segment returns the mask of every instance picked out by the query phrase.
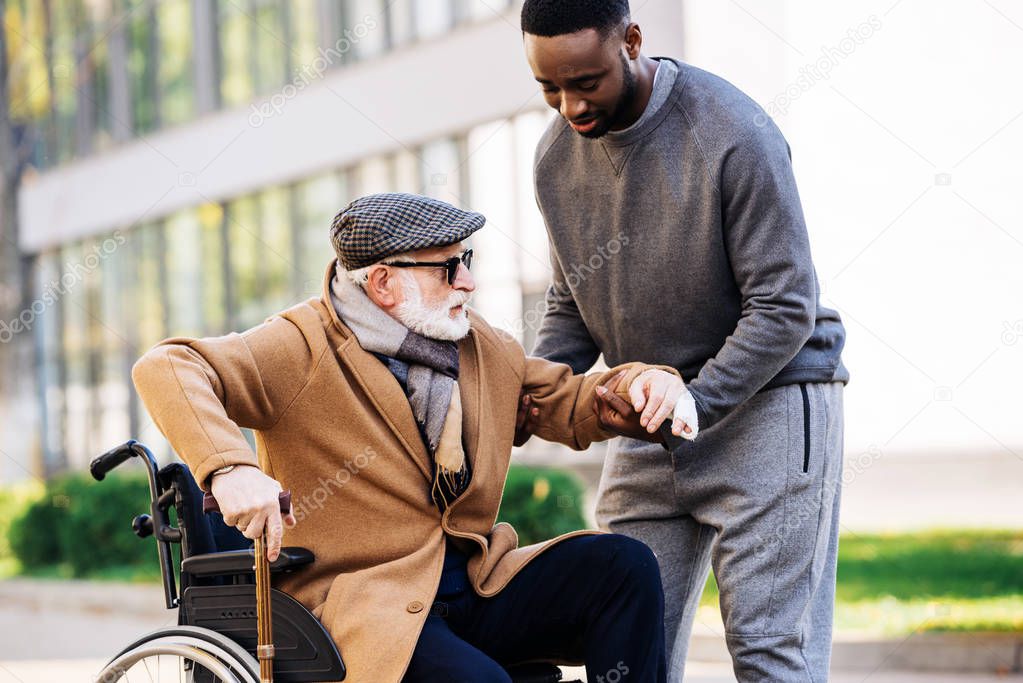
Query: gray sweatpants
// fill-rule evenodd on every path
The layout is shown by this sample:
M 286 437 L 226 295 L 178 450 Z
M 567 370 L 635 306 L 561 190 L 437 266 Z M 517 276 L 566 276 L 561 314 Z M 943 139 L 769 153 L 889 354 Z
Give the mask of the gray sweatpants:
M 838 382 L 783 386 L 758 393 L 714 426 L 668 455 L 661 446 L 624 438 L 613 442 L 602 472 L 596 516 L 601 527 L 645 541 L 659 558 L 665 595 L 665 622 L 669 661 L 669 682 L 681 681 L 696 610 L 711 564 L 719 585 L 722 616 L 736 677 L 740 681 L 827 681 L 829 668 L 838 540 L 838 524 L 843 446 L 843 384 Z

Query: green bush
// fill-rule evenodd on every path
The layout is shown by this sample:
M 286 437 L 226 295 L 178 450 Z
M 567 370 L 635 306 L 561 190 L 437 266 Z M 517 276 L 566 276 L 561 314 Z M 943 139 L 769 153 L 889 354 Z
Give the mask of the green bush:
M 156 576 L 158 571 L 157 553 L 152 539 L 139 540 L 131 531 L 130 522 L 135 515 L 149 511 L 149 493 L 147 480 L 143 475 L 129 474 L 108 476 L 103 482 L 96 482 L 84 472 L 52 480 L 42 492 L 16 506 L 8 495 L 0 496 L 0 512 L 15 509 L 9 532 L 10 549 L 24 570 L 37 572 L 41 570 L 78 577 L 111 575 Z M 563 470 L 520 466 L 511 466 L 498 519 L 510 523 L 516 528 L 522 545 L 543 541 L 558 535 L 587 527 L 582 508 L 584 488 L 575 476 Z M 133 568 L 145 570 L 133 573 Z
M 9 542 L 12 553 L 24 569 L 34 570 L 61 562 L 59 530 L 62 520 L 66 519 L 66 514 L 62 508 L 54 504 L 52 497 L 45 495 L 28 505 L 21 514 L 10 523 Z
M 11 525 L 14 520 L 24 515 L 29 505 L 42 496 L 44 490 L 42 485 L 35 482 L 29 482 L 4 489 L 0 489 L 0 560 L 6 560 L 14 557 L 10 544 Z
M 140 540 L 131 532 L 131 520 L 136 514 L 148 512 L 150 497 L 146 477 L 136 475 L 114 475 L 99 483 L 85 473 L 77 473 L 53 480 L 39 499 L 29 504 L 22 515 L 12 522 L 10 536 L 11 549 L 24 569 L 33 570 L 55 565 L 66 565 L 73 576 L 85 576 L 98 570 L 114 566 L 143 566 L 157 563 L 152 539 Z
M 498 519 L 512 524 L 518 533 L 521 546 L 549 539 L 560 534 L 586 528 L 586 524 L 582 509 L 584 487 L 574 475 L 564 470 L 513 465 L 509 470 Z

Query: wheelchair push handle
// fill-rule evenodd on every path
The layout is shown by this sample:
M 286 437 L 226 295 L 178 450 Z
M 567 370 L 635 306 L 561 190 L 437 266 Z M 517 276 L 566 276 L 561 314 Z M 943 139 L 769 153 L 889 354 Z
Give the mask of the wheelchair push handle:
M 104 480 L 106 474 L 127 460 L 136 455 L 134 447 L 137 442 L 134 440 L 130 440 L 99 456 L 92 460 L 89 467 L 91 475 L 98 481 Z
M 216 512 L 220 512 L 219 504 L 211 492 L 205 492 L 203 496 L 203 513 Z M 287 514 L 291 509 L 291 494 L 290 490 L 284 490 L 279 494 L 278 498 L 281 514 Z

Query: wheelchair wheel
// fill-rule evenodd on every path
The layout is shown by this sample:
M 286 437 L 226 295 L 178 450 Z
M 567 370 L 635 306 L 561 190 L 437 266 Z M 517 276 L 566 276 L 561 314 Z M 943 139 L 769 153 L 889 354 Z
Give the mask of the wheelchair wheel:
M 208 629 L 188 626 L 178 626 L 153 632 L 142 637 L 124 649 L 108 663 L 96 678 L 96 683 L 112 683 L 116 681 L 147 680 L 177 680 L 192 683 L 259 683 L 259 664 L 242 646 L 224 636 Z

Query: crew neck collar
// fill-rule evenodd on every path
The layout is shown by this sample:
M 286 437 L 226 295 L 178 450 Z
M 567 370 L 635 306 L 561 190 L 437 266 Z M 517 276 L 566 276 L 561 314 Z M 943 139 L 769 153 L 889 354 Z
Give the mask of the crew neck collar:
M 657 126 L 671 108 L 670 101 L 672 94 L 683 77 L 683 69 L 681 64 L 676 60 L 666 57 L 653 57 L 659 64 L 650 98 L 644 111 L 639 118 L 627 128 L 617 131 L 610 131 L 598 140 L 604 145 L 617 147 L 631 144 L 643 137 Z M 667 87 L 667 92 L 662 97 L 658 97 L 658 78 L 661 74 L 661 69 L 675 70 L 674 77 Z

